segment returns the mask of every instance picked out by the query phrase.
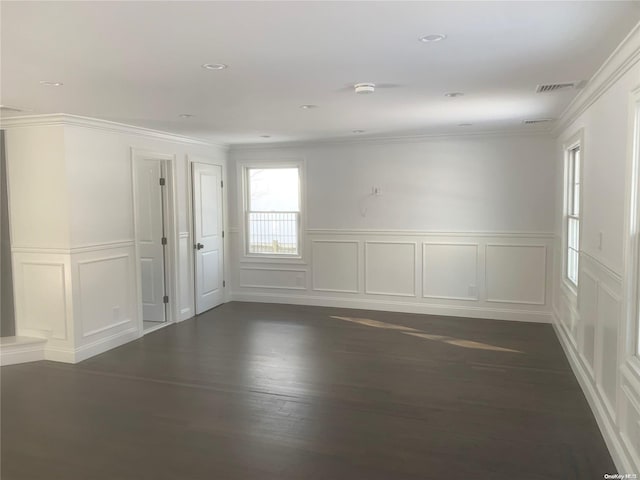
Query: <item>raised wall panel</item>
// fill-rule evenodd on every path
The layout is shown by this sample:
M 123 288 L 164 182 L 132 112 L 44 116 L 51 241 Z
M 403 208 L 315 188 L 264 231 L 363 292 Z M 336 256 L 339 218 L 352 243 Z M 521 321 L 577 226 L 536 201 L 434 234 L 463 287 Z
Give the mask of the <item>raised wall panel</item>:
M 365 293 L 370 294 L 415 297 L 416 244 L 408 242 L 365 242 Z
M 600 367 L 598 370 L 598 384 L 604 396 L 606 405 L 613 420 L 615 421 L 615 410 L 617 395 L 618 355 L 618 323 L 620 308 L 620 299 L 602 284 L 599 284 L 598 293 L 598 327 L 597 331 L 599 337 L 596 343 L 598 350 L 596 357 L 600 363 Z
M 545 305 L 546 277 L 546 245 L 506 245 L 488 244 L 486 248 L 486 289 L 488 302 L 528 304 L 539 305 Z
M 352 293 L 358 293 L 359 289 L 358 280 L 359 272 L 358 251 L 359 241 L 337 241 L 313 240 L 312 245 L 312 272 L 313 290 L 322 291 Z
M 240 287 L 245 288 L 262 288 L 277 289 L 300 290 L 306 290 L 306 271 L 298 269 L 251 267 L 244 267 L 240 269 Z
M 134 294 L 130 274 L 130 266 L 131 258 L 129 254 L 122 254 L 80 261 L 78 261 L 78 286 L 79 296 L 81 333 L 84 338 L 119 326 L 131 321 L 130 295 Z
M 590 374 L 593 376 L 595 368 L 595 336 L 597 321 L 597 310 L 598 288 L 597 278 L 584 269 L 580 278 L 580 292 L 579 301 L 581 338 L 580 345 L 581 350 L 580 352 L 590 370 Z
M 423 298 L 434 298 L 460 300 L 478 300 L 478 283 L 477 274 L 478 244 L 430 243 L 423 243 Z
M 22 261 L 19 266 L 21 273 L 21 280 L 18 285 L 16 295 L 18 299 L 18 319 L 17 328 L 46 332 L 53 338 L 64 340 L 67 335 L 66 327 L 67 309 L 65 274 L 65 264 L 33 261 Z

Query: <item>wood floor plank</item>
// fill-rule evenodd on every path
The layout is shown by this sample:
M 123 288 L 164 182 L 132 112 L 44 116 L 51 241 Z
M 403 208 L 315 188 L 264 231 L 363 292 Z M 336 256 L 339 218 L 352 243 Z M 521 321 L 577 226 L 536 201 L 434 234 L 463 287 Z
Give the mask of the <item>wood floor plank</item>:
M 231 302 L 186 322 L 164 328 L 126 345 L 76 365 L 42 362 L 2 367 L 2 480 L 237 479 L 405 480 L 454 478 L 546 480 L 597 479 L 616 471 L 591 412 L 550 325 L 356 310 Z

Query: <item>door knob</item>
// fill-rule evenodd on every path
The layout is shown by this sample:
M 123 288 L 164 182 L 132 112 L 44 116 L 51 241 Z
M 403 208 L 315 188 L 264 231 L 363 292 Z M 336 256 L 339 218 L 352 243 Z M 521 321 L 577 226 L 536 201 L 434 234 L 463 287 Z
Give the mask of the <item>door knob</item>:
M 205 247 L 204 246 L 204 245 L 200 243 L 198 243 L 193 247 L 198 250 L 199 250 Z

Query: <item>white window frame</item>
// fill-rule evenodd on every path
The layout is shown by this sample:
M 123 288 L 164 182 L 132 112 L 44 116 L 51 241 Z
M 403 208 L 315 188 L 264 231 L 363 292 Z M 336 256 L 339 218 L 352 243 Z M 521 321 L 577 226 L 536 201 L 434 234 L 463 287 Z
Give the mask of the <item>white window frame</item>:
M 625 233 L 623 295 L 624 327 L 623 338 L 626 362 L 636 374 L 636 377 L 640 377 L 640 86 L 630 94 L 628 158 L 626 175 L 627 179 L 625 205 Z
M 239 204 L 243 209 L 239 212 L 242 238 L 242 262 L 273 263 L 304 263 L 306 220 L 306 199 L 305 164 L 304 159 L 283 159 L 281 160 L 246 160 L 237 162 L 237 173 L 241 187 L 238 192 L 241 198 Z M 267 169 L 270 168 L 297 168 L 299 173 L 299 214 L 297 227 L 298 231 L 298 254 L 253 253 L 249 253 L 248 236 L 249 191 L 248 170 L 253 169 Z
M 569 222 L 569 218 L 577 218 L 578 222 L 578 241 L 579 251 L 582 241 L 583 219 L 583 199 L 584 188 L 583 184 L 585 159 L 583 135 L 583 131 L 581 130 L 569 138 L 569 139 L 563 146 L 564 159 L 563 192 L 563 214 L 562 259 L 562 277 L 564 286 L 577 297 L 578 292 L 579 278 L 580 253 L 578 250 L 578 277 L 576 285 L 568 276 L 568 259 L 569 241 L 568 237 L 569 231 L 568 226 Z M 570 160 L 572 153 L 576 148 L 579 148 L 580 154 L 580 165 L 578 182 L 580 186 L 579 204 L 577 217 L 570 216 L 569 209 L 572 201 L 569 196 L 573 193 L 573 186 L 569 184 L 573 178 L 572 172 L 570 170 Z

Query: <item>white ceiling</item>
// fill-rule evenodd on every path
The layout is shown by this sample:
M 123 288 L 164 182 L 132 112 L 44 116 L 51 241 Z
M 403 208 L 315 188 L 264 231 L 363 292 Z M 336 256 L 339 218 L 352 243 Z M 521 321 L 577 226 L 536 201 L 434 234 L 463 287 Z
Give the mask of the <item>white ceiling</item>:
M 229 143 L 245 143 L 353 137 L 355 128 L 367 131 L 363 135 L 409 135 L 544 127 L 523 127 L 523 119 L 558 117 L 578 91 L 535 94 L 536 84 L 587 80 L 640 19 L 639 2 L 582 1 L 520 2 L 88 2 L 0 2 L 1 23 L 1 103 L 31 110 L 35 113 L 68 113 L 104 119 Z M 360 81 L 395 85 L 370 95 L 357 95 L 343 87 Z M 447 40 L 428 44 L 417 41 L 420 35 L 446 33 Z M 210 72 L 200 67 L 205 63 L 226 63 L 229 69 Z M 62 87 L 42 87 L 41 80 L 64 82 Z M 445 98 L 445 92 L 465 92 L 461 98 Z M 301 110 L 300 104 L 317 104 L 317 109 Z M 184 112 L 195 116 L 186 120 L 178 117 Z M 457 127 L 461 123 L 473 123 L 472 127 Z

